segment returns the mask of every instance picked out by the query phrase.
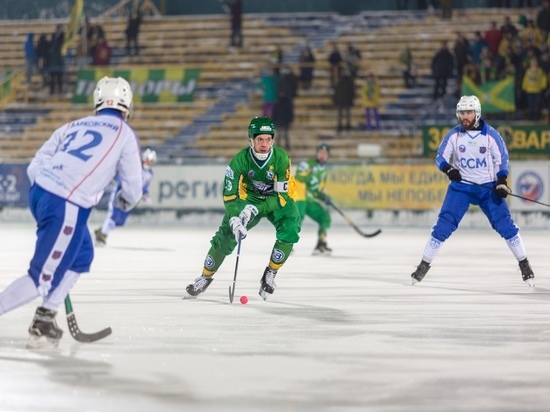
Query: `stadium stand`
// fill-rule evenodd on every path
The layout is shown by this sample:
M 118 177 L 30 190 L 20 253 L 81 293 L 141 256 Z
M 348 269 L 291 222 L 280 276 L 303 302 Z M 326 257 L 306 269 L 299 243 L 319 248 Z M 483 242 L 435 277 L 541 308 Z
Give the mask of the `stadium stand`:
M 486 28 L 490 20 L 502 22 L 504 15 L 516 14 L 516 10 L 488 9 L 481 13 L 456 12 L 454 20 L 444 20 L 424 12 L 369 12 L 354 16 L 342 16 L 333 13 L 280 15 L 245 15 L 243 49 L 228 48 L 229 31 L 226 16 L 198 16 L 152 17 L 144 19 L 139 37 L 141 52 L 139 56 L 126 56 L 124 30 L 126 22 L 120 18 L 106 18 L 100 21 L 114 50 L 114 64 L 118 67 L 181 67 L 202 69 L 199 85 L 192 103 L 137 104 L 131 121 L 144 145 L 154 147 L 163 162 L 192 158 L 228 159 L 246 143 L 246 127 L 251 117 L 261 114 L 261 95 L 256 86 L 260 70 L 269 66 L 276 44 L 282 45 L 286 62 L 298 73 L 298 53 L 305 43 L 311 45 L 316 58 L 313 87 L 309 90 L 300 90 L 295 100 L 295 120 L 291 129 L 292 157 L 297 159 L 310 156 L 317 142 L 326 141 L 333 147 L 333 160 L 359 160 L 363 153 L 378 153 L 357 149 L 378 146 L 383 158 L 415 159 L 421 154 L 421 142 L 418 129 L 421 120 L 436 122 L 453 122 L 452 112 L 442 114 L 439 105 L 431 103 L 430 61 L 442 38 L 453 42 L 456 31 L 470 32 Z M 39 146 L 62 121 L 79 114 L 89 113 L 90 107 L 71 104 L 71 92 L 76 76 L 74 49 L 70 49 L 67 58 L 67 93 L 59 96 L 50 96 L 39 74 L 34 75 L 28 89 L 5 107 L 0 117 L 0 148 L 4 161 L 28 160 Z M 375 71 L 381 85 L 382 105 L 382 130 L 362 131 L 363 111 L 358 98 L 352 112 L 354 130 L 336 133 L 336 115 L 329 80 L 328 54 L 330 41 L 343 46 L 351 41 L 361 52 L 360 76 L 369 71 Z M 0 45 L 4 51 L 0 66 L 0 72 L 24 66 L 23 45 L 27 32 L 52 34 L 56 25 L 65 21 L 1 22 L 0 27 Z M 419 84 L 413 89 L 404 89 L 398 58 L 401 48 L 406 43 L 410 44 L 418 69 Z

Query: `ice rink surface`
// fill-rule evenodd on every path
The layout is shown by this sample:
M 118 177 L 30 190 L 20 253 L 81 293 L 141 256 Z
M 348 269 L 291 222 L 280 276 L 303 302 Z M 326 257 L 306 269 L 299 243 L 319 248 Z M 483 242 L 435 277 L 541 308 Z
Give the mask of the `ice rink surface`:
M 129 225 L 110 234 L 107 247 L 97 249 L 92 271 L 81 278 L 71 293 L 78 325 L 86 333 L 112 326 L 113 334 L 100 342 L 79 344 L 70 337 L 62 308 L 57 321 L 66 332 L 57 350 L 26 350 L 27 330 L 40 299 L 0 317 L 0 411 L 388 411 L 550 411 L 550 259 L 548 230 L 525 230 L 521 231 L 536 278 L 536 289 L 524 285 L 516 262 L 503 240 L 489 228 L 458 230 L 445 245 L 423 282 L 411 287 L 410 274 L 420 259 L 430 228 L 384 228 L 383 234 L 371 239 L 362 238 L 347 226 L 339 225 L 330 231 L 329 244 L 334 250 L 333 257 L 310 256 L 316 240 L 315 227 L 306 226 L 292 256 L 277 276 L 277 291 L 265 303 L 258 295 L 259 283 L 275 237 L 271 226 L 259 225 L 243 243 L 233 304 L 229 304 L 228 289 L 233 280 L 235 254 L 228 257 L 207 292 L 191 302 L 182 300 L 185 286 L 198 276 L 218 221 L 204 227 Z M 36 241 L 32 223 L 2 224 L 1 290 L 25 272 Z M 241 295 L 249 296 L 248 305 L 238 303 Z

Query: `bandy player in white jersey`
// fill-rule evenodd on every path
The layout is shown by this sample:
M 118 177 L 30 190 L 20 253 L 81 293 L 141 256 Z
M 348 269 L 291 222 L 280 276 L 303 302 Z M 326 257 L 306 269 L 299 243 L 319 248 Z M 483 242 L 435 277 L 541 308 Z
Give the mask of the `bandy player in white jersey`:
M 95 114 L 70 122 L 57 129 L 38 151 L 28 167 L 27 173 L 32 185 L 29 194 L 29 207 L 37 223 L 37 236 L 36 247 L 27 274 L 14 281 L 0 295 L 0 315 L 19 307 L 40 296 L 43 300 L 29 329 L 29 347 L 57 346 L 63 332 L 56 324 L 55 317 L 57 310 L 82 273 L 89 272 L 94 255 L 93 244 L 87 224 L 92 209 L 99 201 L 105 189 L 117 173 L 121 179 L 121 186 L 117 196 L 117 207 L 130 211 L 142 196 L 142 180 L 140 146 L 136 134 L 126 122 L 131 112 L 133 96 L 129 83 L 122 78 L 111 78 L 105 77 L 98 82 L 94 92 Z
M 507 184 L 509 156 L 505 143 L 499 133 L 481 118 L 481 105 L 477 96 L 461 96 L 456 108 L 456 115 L 461 124 L 454 127 L 446 134 L 439 147 L 436 159 L 437 167 L 447 175 L 450 181 L 443 204 L 436 223 L 432 230 L 431 236 L 425 247 L 421 263 L 411 275 L 413 285 L 422 280 L 430 268 L 430 264 L 436 256 L 442 245 L 456 229 L 471 204 L 478 205 L 487 217 L 491 225 L 506 242 L 519 264 L 523 280 L 534 287 L 534 275 L 526 255 L 526 251 L 518 228 L 513 221 L 505 198 L 512 192 Z

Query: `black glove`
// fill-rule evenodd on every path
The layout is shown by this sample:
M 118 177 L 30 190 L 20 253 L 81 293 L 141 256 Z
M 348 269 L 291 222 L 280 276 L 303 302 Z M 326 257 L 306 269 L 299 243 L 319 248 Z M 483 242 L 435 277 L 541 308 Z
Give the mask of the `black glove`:
M 458 169 L 455 168 L 448 164 L 441 170 L 448 176 L 448 177 L 451 181 L 455 181 L 458 182 L 462 181 L 462 178 L 460 173 Z
M 498 197 L 505 198 L 512 193 L 511 189 L 507 186 L 507 176 L 500 176 L 497 181 L 497 185 L 495 191 Z
M 319 192 L 318 194 L 320 199 L 327 205 L 330 206 L 332 203 L 331 199 L 328 195 L 323 192 Z

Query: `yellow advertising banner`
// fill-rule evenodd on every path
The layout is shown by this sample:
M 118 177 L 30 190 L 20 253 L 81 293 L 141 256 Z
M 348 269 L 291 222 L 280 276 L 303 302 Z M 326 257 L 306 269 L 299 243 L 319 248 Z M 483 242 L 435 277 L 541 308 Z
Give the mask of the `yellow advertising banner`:
M 328 171 L 326 191 L 339 207 L 354 209 L 385 209 L 408 210 L 427 210 L 441 207 L 450 180 L 432 164 L 430 165 L 372 165 L 350 166 L 333 166 Z

